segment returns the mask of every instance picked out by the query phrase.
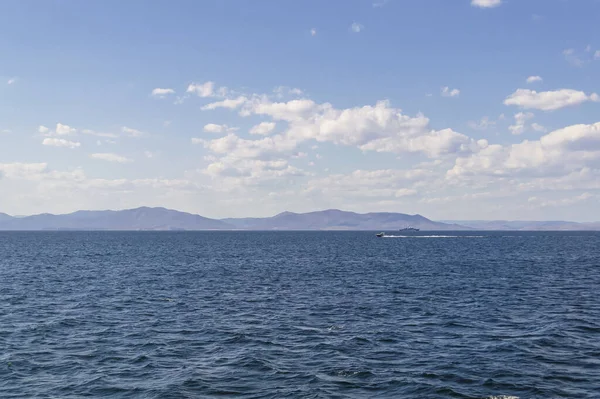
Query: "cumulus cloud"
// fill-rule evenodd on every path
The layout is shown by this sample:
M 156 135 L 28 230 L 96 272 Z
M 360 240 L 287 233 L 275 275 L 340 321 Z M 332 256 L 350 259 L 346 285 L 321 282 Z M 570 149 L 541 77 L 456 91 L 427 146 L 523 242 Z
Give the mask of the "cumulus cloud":
M 163 98 L 171 94 L 175 94 L 175 90 L 170 88 L 156 88 L 152 90 L 152 96 L 159 98 Z
M 548 130 L 543 126 L 537 123 L 533 123 L 532 122 L 531 127 L 534 131 L 540 132 L 544 132 Z
M 283 177 L 293 177 L 304 176 L 305 172 L 298 168 L 291 166 L 285 159 L 262 160 L 240 159 L 233 157 L 225 157 L 208 165 L 204 171 L 204 173 L 214 178 L 233 178 L 227 183 L 237 185 L 251 185 L 260 184 L 269 181 L 276 180 Z
M 504 105 L 514 105 L 526 109 L 536 109 L 546 111 L 554 111 L 565 107 L 578 105 L 585 102 L 590 101 L 596 102 L 600 100 L 599 96 L 595 93 L 587 94 L 581 91 L 569 89 L 563 89 L 552 91 L 541 92 L 525 89 L 519 89 L 505 99 Z
M 253 96 L 252 99 L 246 99 L 240 104 L 242 116 L 260 115 L 287 122 L 288 126 L 286 131 L 269 139 L 278 144 L 275 148 L 283 148 L 287 151 L 304 141 L 313 140 L 320 142 L 331 142 L 338 145 L 354 146 L 364 151 L 403 153 L 410 152 L 423 153 L 431 157 L 452 153 L 462 153 L 474 151 L 488 143 L 483 140 L 475 141 L 464 135 L 450 129 L 434 130 L 429 127 L 429 120 L 421 114 L 411 117 L 402 114 L 401 110 L 391 107 L 388 101 L 380 101 L 374 106 L 367 106 L 338 110 L 328 103 L 318 104 L 309 99 L 299 99 L 286 102 L 273 102 L 264 96 Z M 215 148 L 220 148 L 228 142 L 228 151 L 232 151 L 238 146 L 249 147 L 253 141 L 243 140 L 233 134 L 214 142 Z M 204 140 L 196 139 L 196 143 L 204 143 Z M 262 141 L 261 146 L 271 141 Z
M 112 153 L 94 153 L 89 156 L 93 159 L 101 160 L 109 162 L 120 163 L 129 163 L 134 161 L 130 159 L 129 158 Z
M 220 101 L 211 103 L 206 105 L 201 108 L 203 110 L 213 110 L 219 108 L 235 109 L 239 107 L 243 104 L 248 100 L 245 96 L 240 96 L 233 99 L 227 99 Z
M 73 134 L 77 132 L 77 129 L 70 127 L 70 126 L 59 123 L 58 122 L 56 126 L 55 133 L 58 135 L 69 135 Z
M 586 192 L 576 196 L 558 199 L 548 199 L 536 197 L 529 197 L 528 200 L 529 203 L 534 204 L 539 207 L 554 207 L 569 206 L 592 199 L 598 198 L 599 197 Z
M 334 174 L 323 177 L 313 178 L 306 183 L 305 191 L 313 195 L 318 194 L 330 199 L 348 199 L 357 200 L 361 198 L 369 200 L 373 198 L 386 198 L 393 199 L 411 196 L 418 194 L 415 184 L 420 181 L 429 181 L 434 175 L 431 170 L 423 168 L 413 169 L 389 169 L 367 170 L 359 169 L 347 174 Z
M 250 130 L 250 134 L 257 135 L 268 135 L 273 132 L 276 126 L 276 123 L 272 122 L 261 122 L 260 124 L 253 126 Z
M 585 62 L 577 53 L 574 48 L 571 48 L 563 50 L 563 57 L 564 55 L 566 61 L 570 63 L 572 65 L 578 67 L 582 67 L 585 63 Z
M 188 87 L 186 91 L 188 93 L 193 93 L 201 97 L 210 97 L 215 94 L 214 89 L 214 82 L 209 81 L 199 84 L 195 83 L 191 83 Z
M 277 98 L 282 98 L 287 95 L 296 96 L 300 96 L 304 94 L 302 90 L 298 88 L 293 88 L 285 86 L 277 86 L 273 91 L 275 94 Z
M 526 82 L 532 84 L 530 83 L 541 82 L 543 81 L 542 77 L 538 76 L 529 76 L 526 80 Z
M 474 7 L 483 8 L 492 8 L 500 6 L 502 4 L 502 0 L 472 0 L 470 4 Z
M 310 31 L 311 36 L 316 36 L 317 34 L 317 30 L 314 28 L 313 27 Z
M 521 112 L 514 115 L 515 120 L 515 124 L 510 126 L 509 125 L 509 129 L 513 135 L 520 135 L 526 131 L 526 125 L 527 121 L 533 118 L 534 114 L 530 112 L 525 113 Z
M 121 128 L 122 132 L 131 137 L 139 138 L 145 135 L 144 133 L 136 129 L 131 128 L 124 126 Z
M 573 125 L 552 132 L 541 138 L 540 141 L 543 146 L 547 148 L 554 148 L 567 149 L 573 151 L 600 151 L 600 122 L 588 125 L 584 124 Z
M 83 129 L 81 132 L 84 134 L 100 137 L 111 138 L 117 138 L 118 136 L 117 134 L 104 132 L 99 132 L 89 129 Z
M 42 143 L 43 145 L 48 146 L 59 147 L 63 147 L 73 149 L 79 147 L 82 145 L 78 142 L 71 141 L 63 139 L 55 138 L 45 138 Z
M 8 79 L 7 84 L 8 85 L 12 85 L 16 83 L 18 79 L 15 77 L 13 78 Z
M 525 175 L 534 176 L 560 176 L 591 165 L 596 165 L 600 160 L 600 122 L 593 124 L 588 125 L 582 124 L 569 126 L 552 132 L 535 141 L 526 140 L 520 143 L 506 146 L 498 145 L 491 145 L 469 156 L 457 158 L 454 167 L 448 171 L 449 178 L 472 175 L 505 176 L 521 176 Z
M 44 134 L 48 133 L 49 132 L 49 128 L 45 126 L 41 125 L 38 128 L 38 132 Z
M 363 29 L 364 31 L 364 27 L 362 24 L 355 22 L 351 25 L 350 30 L 355 33 L 360 33 Z
M 447 86 L 441 89 L 441 95 L 444 97 L 458 97 L 460 94 L 460 90 L 458 89 L 451 89 Z
M 232 157 L 242 159 L 253 159 L 268 160 L 279 157 L 284 153 L 291 154 L 297 145 L 296 141 L 288 139 L 280 135 L 276 136 L 268 137 L 258 140 L 249 140 L 241 138 L 234 134 L 229 134 L 221 138 L 212 140 L 192 139 L 192 143 L 205 145 L 204 147 L 217 154 L 226 154 Z
M 81 169 L 77 169 L 66 172 L 62 172 L 49 170 L 47 163 L 24 163 L 17 162 L 13 163 L 0 163 L 0 175 L 8 179 L 31 181 L 38 181 L 45 182 L 51 180 L 81 180 L 83 176 L 83 173 Z
M 238 130 L 238 128 L 232 127 L 228 127 L 227 125 L 223 124 L 222 125 L 210 123 L 205 125 L 203 129 L 205 131 L 203 132 L 213 133 L 217 133 L 232 132 Z

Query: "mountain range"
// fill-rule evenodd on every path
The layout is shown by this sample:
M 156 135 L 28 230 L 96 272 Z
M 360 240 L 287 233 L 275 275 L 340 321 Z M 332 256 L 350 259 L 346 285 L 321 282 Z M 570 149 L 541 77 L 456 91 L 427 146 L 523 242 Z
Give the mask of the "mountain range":
M 357 213 L 332 209 L 305 213 L 284 212 L 272 217 L 258 218 L 239 218 L 213 219 L 194 214 L 162 208 L 139 207 L 139 208 L 116 211 L 79 211 L 62 215 L 43 214 L 21 217 L 13 217 L 0 212 L 0 230 L 178 230 L 369 230 L 394 231 L 409 226 L 431 231 L 468 230 L 600 230 L 600 223 L 552 222 L 488 221 L 433 221 L 423 216 L 398 213 Z

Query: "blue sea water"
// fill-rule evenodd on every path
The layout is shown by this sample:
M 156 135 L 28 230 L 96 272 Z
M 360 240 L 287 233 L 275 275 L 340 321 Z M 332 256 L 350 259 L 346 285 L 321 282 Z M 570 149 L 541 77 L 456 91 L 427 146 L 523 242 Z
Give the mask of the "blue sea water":
M 288 398 L 599 398 L 600 390 L 600 233 L 420 233 L 406 237 L 377 238 L 370 232 L 0 232 L 0 398 L 202 398 L 207 397 Z

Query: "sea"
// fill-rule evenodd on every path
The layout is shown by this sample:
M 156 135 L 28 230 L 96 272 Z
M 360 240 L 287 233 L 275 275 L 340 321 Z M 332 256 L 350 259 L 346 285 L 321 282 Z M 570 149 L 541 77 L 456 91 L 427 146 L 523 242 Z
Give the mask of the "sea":
M 489 398 L 600 398 L 600 232 L 423 232 L 377 238 L 374 232 L 214 232 L 0 232 L 0 398 Z

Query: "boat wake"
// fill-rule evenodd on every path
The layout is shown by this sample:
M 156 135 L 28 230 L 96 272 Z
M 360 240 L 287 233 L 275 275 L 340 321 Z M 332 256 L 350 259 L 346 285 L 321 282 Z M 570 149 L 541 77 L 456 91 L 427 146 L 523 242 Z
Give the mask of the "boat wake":
M 451 235 L 386 235 L 382 237 L 385 238 L 483 238 L 486 236 L 473 236 Z

